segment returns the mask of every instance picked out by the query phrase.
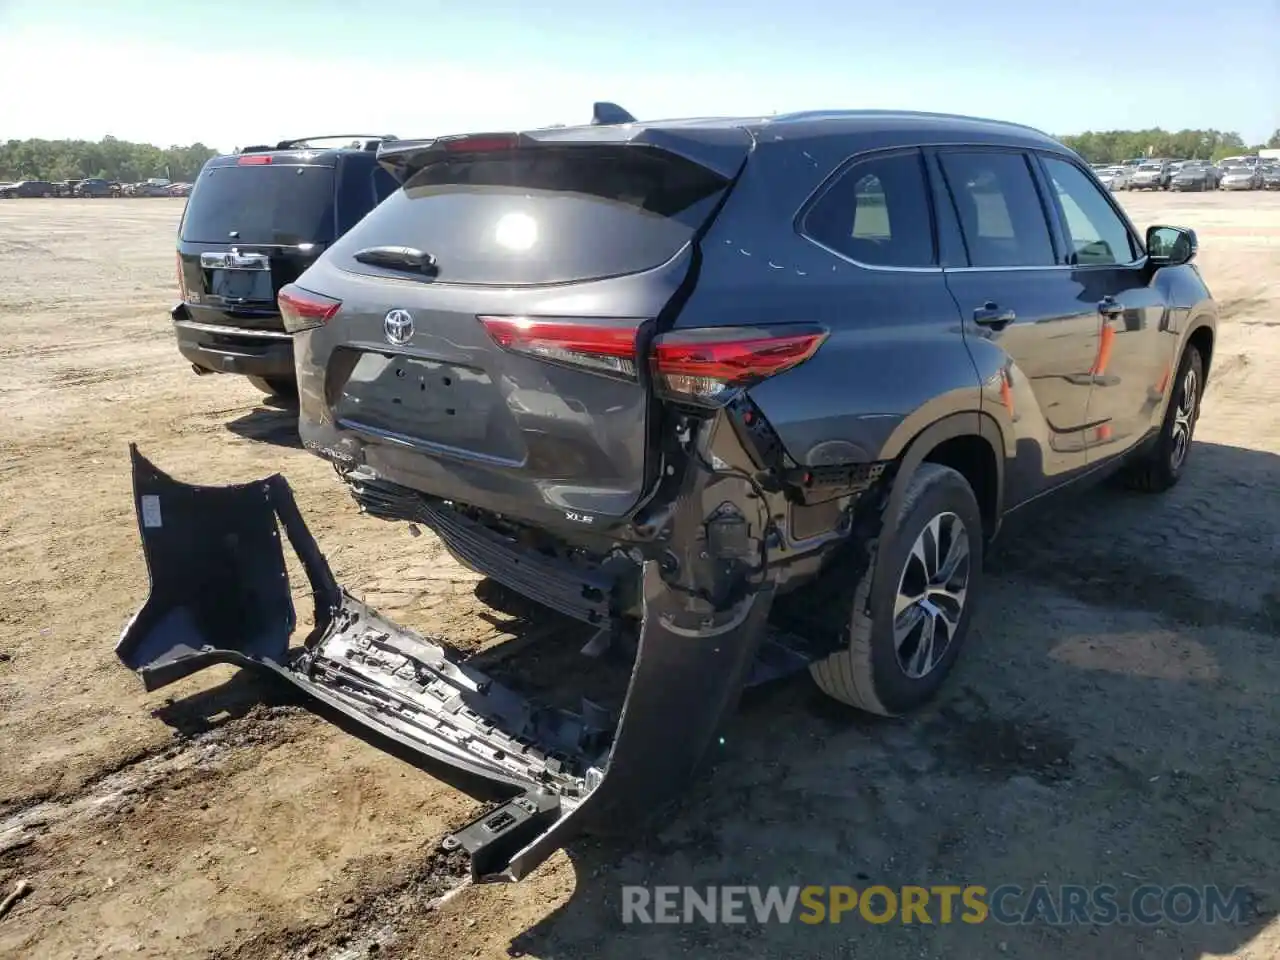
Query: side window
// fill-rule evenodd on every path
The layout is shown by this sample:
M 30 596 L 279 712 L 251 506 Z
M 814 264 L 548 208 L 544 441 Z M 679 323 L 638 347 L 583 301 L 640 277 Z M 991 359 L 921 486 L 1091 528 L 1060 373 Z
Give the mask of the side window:
M 960 222 L 971 265 L 975 267 L 1053 266 L 1055 259 L 1048 223 L 1026 157 L 1019 153 L 992 151 L 942 151 L 939 158 Z
M 808 237 L 851 259 L 868 266 L 925 267 L 936 264 L 930 203 L 921 154 L 913 152 L 870 157 L 856 162 L 845 171 L 810 210 L 803 221 L 802 230 Z
M 1072 163 L 1056 158 L 1044 157 L 1043 162 L 1058 197 L 1070 237 L 1073 254 L 1072 262 L 1081 265 L 1128 264 L 1137 258 L 1129 231 L 1099 189 Z

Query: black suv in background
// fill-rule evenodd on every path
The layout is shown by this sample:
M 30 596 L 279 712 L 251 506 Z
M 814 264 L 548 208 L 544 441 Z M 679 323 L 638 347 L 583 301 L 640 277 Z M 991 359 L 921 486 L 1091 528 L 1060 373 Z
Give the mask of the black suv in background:
M 171 312 L 179 350 L 198 374 L 218 372 L 242 374 L 267 394 L 289 394 L 295 390 L 292 340 L 281 320 L 276 300 L 280 288 L 296 278 L 330 245 L 398 186 L 394 178 L 376 163 L 376 148 L 389 137 L 342 135 L 298 139 L 245 148 L 236 154 L 214 157 L 205 164 L 193 187 L 178 230 L 177 271 L 181 300 Z M 321 141 L 344 141 L 339 145 L 320 146 Z
M 0 198 L 6 199 L 25 198 L 49 198 L 57 195 L 57 188 L 55 184 L 49 181 L 37 180 L 25 180 L 0 187 Z
M 118 191 L 109 180 L 98 178 L 90 178 L 78 182 L 73 189 L 73 196 L 84 198 L 100 198 L 114 196 Z

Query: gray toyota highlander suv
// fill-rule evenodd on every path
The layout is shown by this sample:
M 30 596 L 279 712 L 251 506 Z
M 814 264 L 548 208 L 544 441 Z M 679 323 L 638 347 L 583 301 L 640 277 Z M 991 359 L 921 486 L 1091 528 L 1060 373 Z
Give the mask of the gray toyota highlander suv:
M 819 687 L 838 699 L 881 714 L 906 711 L 933 695 L 964 641 L 985 547 L 1007 514 L 1050 492 L 1122 467 L 1136 486 L 1159 492 L 1175 483 L 1185 466 L 1214 342 L 1216 308 L 1195 266 L 1192 231 L 1152 226 L 1142 238 L 1086 165 L 1064 146 L 1028 127 L 955 116 L 859 111 L 578 127 L 383 145 L 379 159 L 404 185 L 280 295 L 283 316 L 295 336 L 304 444 L 335 463 L 359 499 L 380 515 L 427 522 L 472 567 L 569 614 L 601 623 L 637 615 L 648 598 L 640 570 L 649 563 L 694 636 L 709 635 L 821 572 L 851 588 L 810 668 Z M 522 554 L 556 572 L 521 577 Z
M 671 798 L 704 755 L 744 687 L 806 667 L 826 694 L 873 713 L 901 714 L 934 695 L 965 642 L 987 546 L 1010 514 L 1078 483 L 1119 472 L 1137 489 L 1161 492 L 1184 472 L 1214 346 L 1216 309 L 1195 266 L 1192 231 L 1157 225 L 1140 235 L 1080 158 L 1047 136 L 1019 125 L 933 114 L 861 111 L 766 118 L 629 122 L 383 144 L 378 160 L 402 185 L 278 294 L 283 324 L 293 334 L 303 442 L 331 461 L 369 514 L 427 524 L 465 565 L 596 630 L 581 652 L 621 660 L 631 669 L 625 694 L 565 709 L 503 674 L 489 675 L 446 643 L 401 628 L 338 589 L 279 477 L 226 489 L 181 485 L 135 455 L 135 488 L 153 595 L 120 641 L 120 657 L 155 687 L 216 661 L 269 667 L 366 726 L 443 762 L 524 792 L 451 836 L 480 876 L 521 876 L 579 828 L 629 830 Z M 283 525 L 316 590 L 316 627 L 297 651 L 285 649 L 293 619 L 277 521 Z M 562 629 L 542 642 L 581 644 Z

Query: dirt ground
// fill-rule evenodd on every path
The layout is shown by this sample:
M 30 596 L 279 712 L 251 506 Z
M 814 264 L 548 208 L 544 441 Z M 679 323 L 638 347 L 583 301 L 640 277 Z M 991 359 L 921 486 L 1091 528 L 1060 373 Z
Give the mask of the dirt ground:
M 1280 949 L 1280 657 L 1280 212 L 1280 194 L 1121 195 L 1139 225 L 1171 221 L 1200 231 L 1200 266 L 1223 310 L 1210 385 L 1187 478 L 1161 499 L 1102 490 L 998 551 L 967 652 L 937 705 L 904 722 L 876 722 L 827 703 L 802 676 L 749 696 L 727 739 L 721 762 L 689 792 L 677 817 L 631 844 L 582 841 L 557 854 L 523 884 L 472 886 L 436 842 L 479 810 L 480 801 L 324 722 L 271 683 L 229 670 L 210 671 L 151 695 L 114 659 L 113 642 L 148 590 L 128 488 L 128 441 L 180 478 L 224 483 L 284 472 L 340 580 L 400 622 L 483 649 L 529 627 L 519 611 L 505 612 L 425 534 L 362 516 L 326 464 L 299 449 L 288 416 L 235 377 L 195 377 L 175 352 L 166 312 L 174 291 L 173 237 L 183 201 L 29 201 L 0 204 L 0 771 L 0 897 L 23 877 L 35 888 L 0 923 L 0 958 L 203 957 L 225 960 L 308 957 L 771 957 L 1276 958 Z M 1211 884 L 1248 887 L 1250 910 L 1243 925 L 1135 926 L 868 925 L 624 926 L 620 916 L 622 884 L 853 884 L 888 884 Z

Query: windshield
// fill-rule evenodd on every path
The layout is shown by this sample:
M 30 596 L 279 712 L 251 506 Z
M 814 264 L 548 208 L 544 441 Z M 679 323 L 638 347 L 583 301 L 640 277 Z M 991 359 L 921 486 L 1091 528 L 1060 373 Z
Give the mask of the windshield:
M 1143 171 L 1158 171 L 1162 169 L 1161 164 L 1143 164 L 1138 168 Z
M 190 242 L 224 243 L 233 240 L 251 244 L 288 245 L 331 242 L 335 236 L 334 169 L 323 165 L 256 165 L 206 167 L 201 173 L 191 193 L 182 229 L 182 240 Z

